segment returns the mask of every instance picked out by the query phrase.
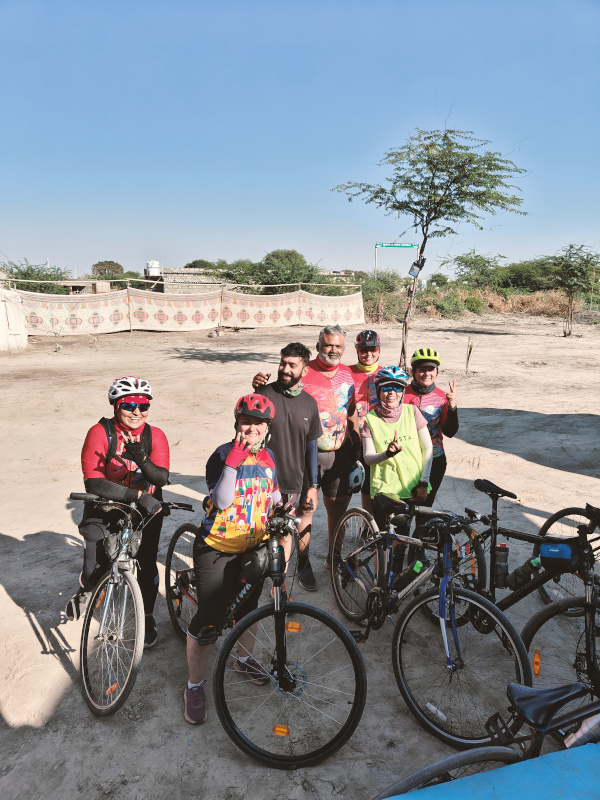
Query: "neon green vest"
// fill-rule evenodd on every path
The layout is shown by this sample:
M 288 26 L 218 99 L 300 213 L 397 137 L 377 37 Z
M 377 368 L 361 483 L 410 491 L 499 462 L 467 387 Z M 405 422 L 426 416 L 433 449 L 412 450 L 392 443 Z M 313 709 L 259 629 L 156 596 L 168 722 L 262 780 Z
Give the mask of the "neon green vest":
M 403 449 L 400 453 L 380 463 L 370 467 L 370 493 L 373 498 L 378 492 L 394 499 L 410 497 L 413 489 L 420 481 L 423 467 L 422 453 L 412 404 L 404 404 L 401 416 L 394 424 L 388 424 L 373 411 L 369 412 L 365 418 L 371 432 L 377 453 L 383 452 L 394 437 L 394 431 L 398 432 L 397 441 Z

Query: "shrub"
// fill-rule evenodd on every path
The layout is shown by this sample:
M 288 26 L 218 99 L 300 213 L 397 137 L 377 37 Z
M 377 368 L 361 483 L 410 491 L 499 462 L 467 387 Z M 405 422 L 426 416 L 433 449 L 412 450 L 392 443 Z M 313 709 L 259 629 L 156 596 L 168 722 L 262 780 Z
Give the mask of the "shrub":
M 465 300 L 465 305 L 467 310 L 473 313 L 481 314 L 485 306 L 484 298 L 480 295 L 469 295 Z

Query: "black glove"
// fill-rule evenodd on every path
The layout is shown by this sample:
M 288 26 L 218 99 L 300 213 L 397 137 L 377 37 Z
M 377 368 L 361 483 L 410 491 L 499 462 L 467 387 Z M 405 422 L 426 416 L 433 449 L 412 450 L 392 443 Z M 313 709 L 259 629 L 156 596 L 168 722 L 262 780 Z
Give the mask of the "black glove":
M 142 442 L 126 442 L 123 453 L 127 459 L 135 462 L 139 467 L 148 460 L 148 456 L 145 452 L 141 443 Z
M 149 515 L 153 515 L 162 510 L 162 504 L 151 495 L 144 493 L 136 500 L 136 506 Z
M 411 500 L 413 500 L 420 504 L 424 503 L 426 501 L 428 493 L 428 482 L 420 481 L 413 489 L 411 495 Z

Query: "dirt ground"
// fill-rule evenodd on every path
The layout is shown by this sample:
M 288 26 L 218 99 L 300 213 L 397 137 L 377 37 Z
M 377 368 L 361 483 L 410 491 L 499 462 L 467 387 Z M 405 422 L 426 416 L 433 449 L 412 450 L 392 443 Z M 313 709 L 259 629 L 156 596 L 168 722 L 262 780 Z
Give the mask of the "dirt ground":
M 418 727 L 405 707 L 395 684 L 390 658 L 392 626 L 388 623 L 362 646 L 369 682 L 366 710 L 355 735 L 337 755 L 317 767 L 287 773 L 263 768 L 239 752 L 221 729 L 209 695 L 208 721 L 195 729 L 183 720 L 182 695 L 187 675 L 184 648 L 169 625 L 162 581 L 156 611 L 160 640 L 154 649 L 145 653 L 136 685 L 124 708 L 108 719 L 98 720 L 86 708 L 79 688 L 78 654 L 81 623 L 59 624 L 60 611 L 74 588 L 80 567 L 79 507 L 67 499 L 70 492 L 83 490 L 78 454 L 88 428 L 109 410 L 105 393 L 114 376 L 138 373 L 151 381 L 155 394 L 149 421 L 164 429 L 171 444 L 172 471 L 166 499 L 192 501 L 199 522 L 206 457 L 232 434 L 232 406 L 258 370 L 275 372 L 281 345 L 298 339 L 313 347 L 318 328 L 293 328 L 285 330 L 229 332 L 214 340 L 205 333 L 180 334 L 127 333 L 93 337 L 38 338 L 25 353 L 0 358 L 1 383 L 3 526 L 0 534 L 1 718 L 0 797 L 11 798 L 181 798 L 343 798 L 366 800 L 398 777 L 452 752 Z M 533 531 L 552 513 L 566 506 L 600 503 L 599 326 L 576 324 L 573 338 L 563 339 L 561 320 L 492 316 L 456 321 L 417 320 L 411 328 L 410 347 L 435 346 L 444 358 L 438 386 L 456 377 L 461 431 L 447 443 L 449 470 L 438 499 L 440 507 L 459 511 L 466 505 L 486 512 L 489 500 L 473 488 L 473 479 L 483 476 L 518 494 L 518 502 L 501 501 L 502 524 Z M 319 591 L 309 595 L 296 585 L 294 599 L 320 605 L 338 616 L 323 562 L 327 547 L 322 505 L 311 547 Z M 382 363 L 397 363 L 401 337 L 398 329 L 382 326 Z M 171 531 L 191 516 L 180 512 L 165 521 L 159 558 L 162 568 Z M 518 626 L 542 604 L 536 595 L 509 613 Z M 475 342 L 469 376 L 464 375 L 468 336 Z M 343 361 L 353 363 L 354 347 L 349 347 Z M 511 565 L 518 566 L 519 556 L 511 546 Z

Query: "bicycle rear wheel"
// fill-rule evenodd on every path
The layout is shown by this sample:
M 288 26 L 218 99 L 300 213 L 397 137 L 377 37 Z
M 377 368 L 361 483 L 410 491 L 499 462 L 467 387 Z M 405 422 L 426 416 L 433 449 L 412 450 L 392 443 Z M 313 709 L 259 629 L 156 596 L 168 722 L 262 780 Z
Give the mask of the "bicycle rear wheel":
M 591 671 L 586 652 L 584 604 L 584 597 L 555 601 L 535 614 L 524 627 L 521 635 L 526 648 L 533 673 L 533 687 L 546 688 L 570 682 L 579 681 L 590 687 L 590 697 L 600 697 L 600 685 L 594 685 L 590 676 Z M 596 670 L 600 669 L 600 603 L 596 608 L 593 634 L 596 650 Z M 580 698 L 565 706 L 561 713 L 576 709 L 588 702 L 590 698 Z
M 445 783 L 464 777 L 488 771 L 518 762 L 522 760 L 521 754 L 507 747 L 489 746 L 458 753 L 420 770 L 388 787 L 377 795 L 373 800 L 386 800 L 394 796 Z
M 197 603 L 196 582 L 193 561 L 193 549 L 194 541 L 198 532 L 198 528 L 190 523 L 186 523 L 179 526 L 174 533 L 168 547 L 165 564 L 165 576 L 166 598 L 169 616 L 175 630 L 182 640 L 186 639 L 188 626 L 197 609 Z
M 275 768 L 289 769 L 313 765 L 332 755 L 350 738 L 360 720 L 366 700 L 366 672 L 357 644 L 345 628 L 327 613 L 315 607 L 299 603 L 286 603 L 283 612 L 277 612 L 271 607 L 262 607 L 242 618 L 227 636 L 217 658 L 213 676 L 214 701 L 220 721 L 235 745 L 256 760 Z M 249 651 L 248 640 L 252 642 L 252 656 L 271 676 L 264 685 L 256 685 L 234 668 L 238 655 Z M 277 675 L 276 625 L 283 626 L 286 676 L 291 679 L 291 688 L 283 689 Z
M 582 524 L 588 524 L 590 519 L 583 508 L 569 507 L 555 513 L 542 525 L 539 532 L 540 536 L 561 537 L 576 537 L 578 533 L 577 527 Z M 581 596 L 584 592 L 584 584 L 577 573 L 564 573 L 557 575 L 538 589 L 538 593 L 545 604 L 549 604 L 564 599 Z M 600 589 L 600 533 L 590 537 L 590 543 L 595 555 L 595 583 Z M 539 557 L 539 545 L 534 545 L 532 556 Z M 576 613 L 573 609 L 567 609 L 565 613 L 569 614 Z
M 122 706 L 132 690 L 142 658 L 145 630 L 144 608 L 140 589 L 137 581 L 130 571 L 119 571 L 116 584 L 110 585 L 110 572 L 104 576 L 92 594 L 85 613 L 80 649 L 84 696 L 87 704 L 95 715 L 102 716 L 112 714 Z M 101 620 L 106 609 L 105 625 L 101 638 L 99 634 Z
M 336 527 L 333 540 L 331 556 L 333 560 L 331 573 L 334 596 L 341 611 L 348 619 L 359 622 L 365 620 L 367 616 L 366 606 L 368 594 L 378 583 L 379 577 L 384 571 L 384 557 L 381 543 L 371 545 L 356 556 L 350 555 L 371 539 L 379 534 L 370 514 L 361 509 L 355 508 L 345 513 Z
M 446 601 L 445 624 L 453 665 L 448 667 L 442 633 L 439 626 L 439 590 L 432 589 L 413 599 L 401 612 L 397 621 L 392 642 L 392 659 L 397 684 L 407 705 L 422 726 L 446 743 L 462 749 L 490 744 L 490 737 L 484 726 L 492 715 L 500 711 L 509 717 L 506 687 L 510 681 L 531 685 L 532 678 L 526 651 L 518 634 L 506 617 L 488 600 L 475 593 L 449 584 Z M 460 652 L 456 650 L 449 611 L 453 602 L 456 610 L 457 634 Z M 423 625 L 423 610 L 429 616 L 438 615 L 438 629 Z M 516 731 L 522 723 L 512 719 L 511 730 Z

